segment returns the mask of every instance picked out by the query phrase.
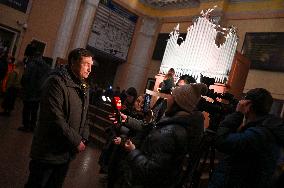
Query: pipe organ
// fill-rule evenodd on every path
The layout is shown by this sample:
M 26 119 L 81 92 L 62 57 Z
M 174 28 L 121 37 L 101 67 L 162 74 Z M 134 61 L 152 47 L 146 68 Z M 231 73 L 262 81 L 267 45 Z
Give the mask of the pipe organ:
M 238 38 L 236 34 L 236 28 L 232 27 L 228 28 L 223 28 L 216 24 L 211 20 L 209 18 L 210 12 L 215 9 L 209 9 L 204 12 L 202 11 L 200 16 L 187 30 L 187 34 L 185 39 L 183 39 L 180 45 L 176 42 L 181 38 L 179 35 L 179 25 L 171 32 L 167 44 L 162 61 L 160 69 L 160 74 L 166 74 L 170 68 L 174 68 L 177 77 L 186 74 L 193 76 L 198 80 L 200 79 L 201 75 L 213 78 L 219 83 L 227 83 L 228 77 L 231 67 L 236 50 Z M 216 39 L 218 34 L 223 36 L 224 42 L 218 46 L 216 43 Z

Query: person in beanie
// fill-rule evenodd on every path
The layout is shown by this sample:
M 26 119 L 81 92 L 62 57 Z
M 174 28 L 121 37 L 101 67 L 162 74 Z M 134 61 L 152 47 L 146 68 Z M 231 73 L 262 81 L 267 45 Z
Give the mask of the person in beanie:
M 125 165 L 123 175 L 122 187 L 142 187 L 169 188 L 177 186 L 179 176 L 181 175 L 182 169 L 182 162 L 186 154 L 190 154 L 195 152 L 200 142 L 204 128 L 204 115 L 195 109 L 202 95 L 208 91 L 206 84 L 189 84 L 174 88 L 171 95 L 167 100 L 168 103 L 165 115 L 150 131 L 143 140 L 140 146 L 136 147 L 135 143 L 131 140 L 127 140 L 123 146 L 128 153 L 125 160 Z M 128 124 L 128 117 L 131 122 L 131 117 L 124 116 L 122 117 Z
M 39 121 L 35 129 L 30 153 L 31 159 L 29 166 L 30 174 L 25 188 L 58 188 L 62 187 L 66 175 L 70 164 L 71 160 L 75 158 L 76 154 L 85 150 L 86 144 L 89 134 L 89 126 L 86 122 L 86 118 L 89 102 L 89 88 L 86 80 L 90 74 L 93 63 L 92 54 L 84 48 L 78 48 L 71 51 L 68 56 L 68 64 L 51 73 L 43 86 L 43 90 L 40 103 Z
M 273 175 L 277 166 L 277 161 L 280 156 L 281 149 L 284 145 L 284 124 L 282 119 L 269 114 L 273 99 L 269 91 L 262 88 L 256 88 L 248 91 L 244 99 L 239 101 L 235 112 L 227 116 L 221 123 L 217 131 L 215 146 L 221 152 L 225 153 L 226 157 L 222 160 L 214 171 L 211 179 L 209 183 L 209 188 L 273 188 L 278 186 L 273 185 Z

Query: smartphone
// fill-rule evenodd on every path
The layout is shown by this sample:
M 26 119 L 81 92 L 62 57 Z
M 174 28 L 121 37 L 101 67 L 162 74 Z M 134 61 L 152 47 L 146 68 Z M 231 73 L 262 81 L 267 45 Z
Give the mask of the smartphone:
M 152 95 L 151 97 L 151 95 L 146 93 L 144 97 L 143 112 L 143 113 L 147 113 L 150 109 L 150 104 Z

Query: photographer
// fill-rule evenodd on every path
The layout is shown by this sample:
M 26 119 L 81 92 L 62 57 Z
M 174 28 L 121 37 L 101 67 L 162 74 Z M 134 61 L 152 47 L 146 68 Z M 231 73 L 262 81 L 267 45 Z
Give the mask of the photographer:
M 241 188 L 265 188 L 272 187 L 272 177 L 277 165 L 277 160 L 280 155 L 280 147 L 284 147 L 284 127 L 283 120 L 277 117 L 268 114 L 270 110 L 273 100 L 271 94 L 266 90 L 262 88 L 258 88 L 248 91 L 244 99 L 239 101 L 235 112 L 227 116 L 221 123 L 217 131 L 216 144 L 216 149 L 228 155 L 219 164 L 214 172 L 209 184 L 209 188 L 232 188 L 236 187 Z
M 125 180 L 121 181 L 124 185 L 119 187 L 164 187 L 175 187 L 177 183 L 177 179 L 182 171 L 182 162 L 186 154 L 194 152 L 200 141 L 203 131 L 203 126 L 204 118 L 202 113 L 198 111 L 195 111 L 196 106 L 200 99 L 202 94 L 207 93 L 207 87 L 203 84 L 189 84 L 174 89 L 171 96 L 167 99 L 168 104 L 165 115 L 155 126 L 149 133 L 142 142 L 139 148 L 130 140 L 125 141 L 124 148 L 129 152 L 126 158 L 125 169 L 122 176 Z

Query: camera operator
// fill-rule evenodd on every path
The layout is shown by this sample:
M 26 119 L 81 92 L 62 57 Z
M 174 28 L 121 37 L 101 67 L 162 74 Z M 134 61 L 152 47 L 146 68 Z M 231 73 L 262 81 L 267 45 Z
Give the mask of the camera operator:
M 284 127 L 283 120 L 277 117 L 268 114 L 272 105 L 273 99 L 270 93 L 266 90 L 262 88 L 257 88 L 248 91 L 244 99 L 239 101 L 235 112 L 227 116 L 221 123 L 217 131 L 216 144 L 216 149 L 228 155 L 219 164 L 214 172 L 209 184 L 209 188 L 232 188 L 236 187 L 241 188 L 265 188 L 272 187 L 272 177 L 275 170 L 280 153 L 280 147 L 284 147 Z
M 204 84 L 188 84 L 174 89 L 171 96 L 167 100 L 168 103 L 165 115 L 155 126 L 143 140 L 139 149 L 131 140 L 127 140 L 123 147 L 129 152 L 126 158 L 126 166 L 122 176 L 124 177 L 123 185 L 122 187 L 164 187 L 175 187 L 177 183 L 177 179 L 182 171 L 182 162 L 186 154 L 189 153 L 194 152 L 199 143 L 203 133 L 203 128 L 204 118 L 202 113 L 198 111 L 195 111 L 197 103 L 198 103 L 202 95 L 207 92 L 207 86 Z

